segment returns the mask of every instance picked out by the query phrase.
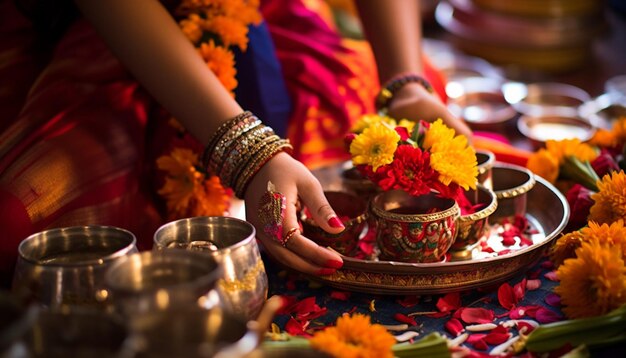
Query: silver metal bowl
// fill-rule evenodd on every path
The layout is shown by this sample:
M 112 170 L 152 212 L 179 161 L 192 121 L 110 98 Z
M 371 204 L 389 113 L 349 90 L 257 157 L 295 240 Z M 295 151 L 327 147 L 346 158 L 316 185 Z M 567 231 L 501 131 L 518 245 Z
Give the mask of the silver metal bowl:
M 102 287 L 104 274 L 107 268 L 126 255 L 137 252 L 135 235 L 128 231 L 115 227 L 93 225 L 52 229 L 34 234 L 22 241 L 18 248 L 18 259 L 13 279 L 13 292 L 22 298 L 48 307 L 73 306 L 99 306 L 100 304 L 95 295 Z
M 101 299 L 113 306 L 115 311 L 124 316 L 128 317 L 145 312 L 191 306 L 199 306 L 203 298 L 213 290 L 218 280 L 222 275 L 222 267 L 212 258 L 197 252 L 178 250 L 168 250 L 166 251 L 149 251 L 132 254 L 123 260 L 118 261 L 107 270 L 104 279 L 106 290 L 101 292 Z
M 223 273 L 216 288 L 224 304 L 228 305 L 232 310 L 248 319 L 254 319 L 260 312 L 267 297 L 268 287 L 268 279 L 255 237 L 256 231 L 253 225 L 245 221 L 231 217 L 194 217 L 175 221 L 165 224 L 155 232 L 153 250 L 180 249 L 200 251 L 216 260 L 223 268 Z
M 260 343 L 258 332 L 249 329 L 245 320 L 241 317 L 218 307 L 207 310 L 194 307 L 164 311 L 155 311 L 135 316 L 130 321 L 132 336 L 131 340 L 135 357 L 188 357 L 192 358 L 217 357 L 227 358 L 232 357 L 243 357 L 256 349 Z
M 605 93 L 586 102 L 578 108 L 578 112 L 579 116 L 587 120 L 594 126 L 610 130 L 613 126 L 614 122 L 623 117 L 626 117 L 626 99 L 620 102 L 608 93 Z
M 126 344 L 129 333 L 126 325 L 120 317 L 100 311 L 81 308 L 73 308 L 69 310 L 41 311 L 31 329 L 24 338 L 22 343 L 27 357 L 37 358 L 41 357 L 52 358 L 64 358 L 68 357 L 91 358 L 128 357 L 132 356 Z

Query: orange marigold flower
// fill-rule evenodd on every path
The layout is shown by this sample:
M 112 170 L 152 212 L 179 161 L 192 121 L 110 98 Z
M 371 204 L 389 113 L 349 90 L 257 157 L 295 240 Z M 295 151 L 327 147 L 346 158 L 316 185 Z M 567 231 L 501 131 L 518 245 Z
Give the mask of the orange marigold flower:
M 166 199 L 169 220 L 192 216 L 214 216 L 223 215 L 228 208 L 230 202 L 231 192 L 223 187 L 216 176 L 206 179 L 205 174 L 197 170 L 198 156 L 192 150 L 185 148 L 175 148 L 170 155 L 163 156 L 157 159 L 157 167 L 166 172 L 165 183 L 158 193 Z
M 618 144 L 626 142 L 626 116 L 621 116 L 618 120 L 614 122 L 612 129 L 613 134 L 617 140 Z
M 529 158 L 527 162 L 527 168 L 537 175 L 538 175 L 549 181 L 551 183 L 555 183 L 559 175 L 559 159 L 555 156 L 549 151 L 545 149 L 540 149 L 540 150 L 532 154 Z
M 564 158 L 567 156 L 572 156 L 582 161 L 593 161 L 598 155 L 598 153 L 594 147 L 580 141 L 580 139 L 574 138 L 576 139 L 550 140 L 546 141 L 546 149 L 558 159 L 559 163 L 563 163 Z
M 589 221 L 588 226 L 582 229 L 581 232 L 584 241 L 596 241 L 602 244 L 607 245 L 622 253 L 622 257 L 626 260 L 626 228 L 622 219 L 608 224 L 600 224 L 593 221 Z
M 596 130 L 593 136 L 588 142 L 591 145 L 602 147 L 615 147 L 618 143 L 618 139 L 615 132 L 600 128 Z
M 576 257 L 575 251 L 580 247 L 585 240 L 585 236 L 583 235 L 581 231 L 574 231 L 561 236 L 550 249 L 550 256 L 554 264 L 558 267 L 567 259 Z
M 595 241 L 583 243 L 581 247 L 576 250 L 576 258 L 568 259 L 558 268 L 557 273 L 560 283 L 555 289 L 556 293 L 560 295 L 564 313 L 571 319 L 602 315 L 626 303 L 626 268 L 621 253 L 608 246 Z
M 237 85 L 237 81 L 235 77 L 236 73 L 234 56 L 232 52 L 222 47 L 216 46 L 213 40 L 211 40 L 207 43 L 202 43 L 198 50 L 203 59 L 207 62 L 207 66 L 213 71 L 225 88 L 229 91 L 231 91 L 235 89 Z
M 190 14 L 187 18 L 180 21 L 179 24 L 182 30 L 185 35 L 193 44 L 197 44 L 201 39 L 203 34 L 202 29 L 202 24 L 203 20 L 196 14 Z
M 389 358 L 393 357 L 392 347 L 396 342 L 394 337 L 383 326 L 370 323 L 370 317 L 362 314 L 353 314 L 352 316 L 344 315 L 337 319 L 337 323 L 335 327 L 329 327 L 321 331 L 316 332 L 309 341 L 312 347 L 316 349 L 327 353 L 334 357 L 349 358 Z
M 589 220 L 595 221 L 599 223 L 611 223 L 621 219 L 626 221 L 626 174 L 621 170 L 618 172 L 612 172 L 604 176 L 597 184 L 599 191 L 591 196 L 594 203 L 590 210 Z
M 215 33 L 220 37 L 222 42 L 226 47 L 233 46 L 233 45 L 238 47 L 243 51 L 247 50 L 248 40 L 248 28 L 246 24 L 226 16 L 217 16 L 204 23 L 205 30 Z

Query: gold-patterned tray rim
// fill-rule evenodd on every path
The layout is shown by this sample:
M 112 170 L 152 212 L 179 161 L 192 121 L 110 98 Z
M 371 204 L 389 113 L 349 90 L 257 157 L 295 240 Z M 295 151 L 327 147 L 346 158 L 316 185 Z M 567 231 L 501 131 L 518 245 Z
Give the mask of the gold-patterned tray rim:
M 528 269 L 539 260 L 548 246 L 565 227 L 570 215 L 570 209 L 566 199 L 552 184 L 539 176 L 535 176 L 536 184 L 528 193 L 529 211 L 527 215 L 537 220 L 544 230 L 544 223 L 534 216 L 533 208 L 545 209 L 549 207 L 551 212 L 556 212 L 554 204 L 560 203 L 561 217 L 557 218 L 558 222 L 550 232 L 544 232 L 543 240 L 533 245 L 499 256 L 471 260 L 434 263 L 409 263 L 389 261 L 372 261 L 343 256 L 344 266 L 331 275 L 311 277 L 334 288 L 358 292 L 381 294 L 434 294 L 451 292 L 490 286 L 504 281 L 518 274 L 524 269 Z M 552 195 L 553 205 L 546 205 L 545 191 Z M 533 198 L 545 204 L 536 206 L 531 203 Z M 508 166 L 504 163 L 497 163 L 494 169 Z

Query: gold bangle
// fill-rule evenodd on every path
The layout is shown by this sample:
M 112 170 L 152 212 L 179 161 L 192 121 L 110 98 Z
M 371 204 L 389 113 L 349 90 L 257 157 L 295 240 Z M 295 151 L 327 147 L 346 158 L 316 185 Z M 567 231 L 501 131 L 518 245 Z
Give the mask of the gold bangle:
M 208 164 L 211 154 L 215 146 L 221 137 L 226 134 L 226 132 L 236 124 L 240 122 L 253 115 L 250 111 L 245 111 L 228 120 L 220 125 L 211 138 L 208 142 L 203 153 L 202 160 L 203 167 L 207 168 Z

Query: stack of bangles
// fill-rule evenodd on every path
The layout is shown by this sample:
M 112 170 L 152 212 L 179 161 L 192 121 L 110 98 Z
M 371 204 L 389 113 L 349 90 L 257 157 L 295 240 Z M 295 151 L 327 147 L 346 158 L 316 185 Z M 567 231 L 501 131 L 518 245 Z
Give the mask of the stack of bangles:
M 265 163 L 277 154 L 284 151 L 290 153 L 293 149 L 289 141 L 281 138 L 274 133 L 273 129 L 262 124 L 261 120 L 250 112 L 246 111 L 222 124 L 209 142 L 203 154 L 203 165 L 212 173 L 218 176 L 223 184 L 233 189 L 237 197 L 242 198 L 249 182 Z

